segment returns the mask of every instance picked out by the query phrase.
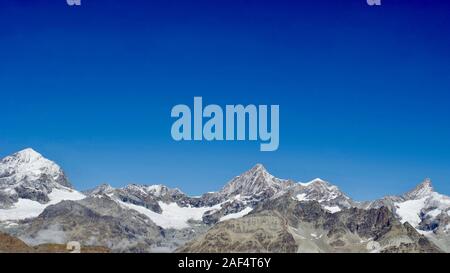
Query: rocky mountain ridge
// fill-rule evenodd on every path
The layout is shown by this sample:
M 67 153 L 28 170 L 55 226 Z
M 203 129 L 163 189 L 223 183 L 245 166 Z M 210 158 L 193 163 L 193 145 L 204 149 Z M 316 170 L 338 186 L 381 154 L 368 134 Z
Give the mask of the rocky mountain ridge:
M 248 171 L 230 180 L 221 190 L 196 197 L 189 196 L 178 189 L 172 189 L 162 185 L 145 185 L 131 184 L 121 188 L 114 188 L 106 183 L 84 193 L 74 190 L 63 171 L 58 165 L 31 149 L 26 149 L 0 160 L 0 230 L 16 236 L 31 245 L 50 243 L 61 244 L 68 240 L 77 240 L 86 245 L 103 246 L 117 252 L 140 252 L 201 251 L 213 252 L 215 247 L 208 249 L 202 246 L 214 244 L 213 236 L 228 234 L 230 240 L 226 242 L 215 242 L 227 246 L 227 251 L 250 251 L 250 247 L 255 247 L 254 251 L 295 252 L 425 252 L 450 251 L 450 198 L 435 192 L 430 179 L 426 180 L 411 191 L 401 196 L 391 196 L 370 202 L 356 202 L 334 185 L 321 179 L 303 183 L 277 178 L 269 173 L 262 164 L 258 164 Z M 256 239 L 254 232 L 243 234 L 232 230 L 236 227 L 259 232 Z M 385 217 L 389 223 L 389 232 L 384 234 L 386 228 Z M 368 221 L 373 224 L 367 231 L 364 226 Z M 247 248 L 237 242 L 247 242 Z M 202 239 L 209 238 L 206 244 Z M 237 247 L 228 247 L 227 243 Z

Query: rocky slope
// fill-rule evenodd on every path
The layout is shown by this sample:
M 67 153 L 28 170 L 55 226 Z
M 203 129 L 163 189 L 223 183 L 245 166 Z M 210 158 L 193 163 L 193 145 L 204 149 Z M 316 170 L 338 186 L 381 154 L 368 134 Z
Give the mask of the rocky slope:
M 21 240 L 17 238 L 4 233 L 0 233 L 0 253 L 68 253 L 71 251 L 67 249 L 67 245 L 53 244 L 47 244 L 31 247 Z M 80 250 L 81 253 L 108 253 L 111 251 L 104 247 L 88 246 L 90 247 L 82 247 Z
M 202 236 L 190 242 L 177 251 L 182 252 L 304 252 L 422 252 L 427 253 L 440 252 L 440 249 L 409 225 L 400 223 L 392 212 L 385 207 L 366 210 L 356 208 L 346 209 L 336 213 L 331 213 L 326 210 L 316 201 L 301 202 L 290 196 L 284 196 L 271 201 L 263 203 L 250 214 L 242 218 L 218 224 Z
M 164 231 L 159 227 L 154 224 L 151 220 L 135 211 L 122 208 L 118 204 L 107 197 L 101 198 L 96 198 L 92 197 L 79 201 L 64 201 L 46 208 L 43 213 L 36 218 L 23 223 L 24 229 L 18 233 L 19 238 L 31 245 L 37 245 L 46 243 L 63 244 L 72 241 L 78 241 L 84 246 L 104 246 L 118 252 L 146 252 L 150 251 L 152 246 L 156 246 L 162 242 L 164 238 Z
M 32 252 L 32 248 L 19 239 L 4 233 L 0 233 L 0 253 L 27 253 Z

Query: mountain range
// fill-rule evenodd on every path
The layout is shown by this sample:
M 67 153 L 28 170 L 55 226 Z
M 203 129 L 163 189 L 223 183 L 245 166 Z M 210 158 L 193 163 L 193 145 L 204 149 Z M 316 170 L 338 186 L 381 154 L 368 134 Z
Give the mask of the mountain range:
M 353 200 L 333 184 L 320 179 L 304 183 L 273 177 L 261 163 L 229 181 L 221 190 L 204 194 L 198 197 L 189 196 L 178 189 L 172 189 L 162 185 L 145 185 L 131 184 L 119 189 L 105 184 L 84 192 L 74 189 L 62 168 L 32 149 L 26 149 L 1 159 L 0 164 L 0 232 L 0 245 L 5 244 L 1 238 L 13 238 L 30 247 L 52 244 L 63 245 L 70 241 L 78 241 L 85 247 L 107 249 L 113 252 L 427 252 L 450 252 L 450 198 L 435 191 L 430 180 L 426 179 L 413 190 L 400 196 L 389 196 L 369 202 L 360 202 Z

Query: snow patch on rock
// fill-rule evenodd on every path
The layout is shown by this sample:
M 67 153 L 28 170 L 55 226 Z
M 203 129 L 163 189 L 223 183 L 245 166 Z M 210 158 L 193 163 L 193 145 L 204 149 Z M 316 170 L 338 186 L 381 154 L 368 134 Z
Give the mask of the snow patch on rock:
M 0 209 L 0 221 L 17 220 L 21 220 L 30 218 L 34 218 L 40 215 L 48 206 L 53 205 L 65 200 L 70 200 L 74 201 L 83 199 L 86 197 L 81 193 L 76 191 L 68 188 L 63 188 L 59 189 L 53 189 L 49 196 L 50 202 L 46 204 L 42 204 L 38 202 L 27 199 L 19 199 L 17 203 L 15 203 L 13 207 L 9 209 Z
M 332 213 L 332 214 L 340 212 L 342 209 L 340 207 L 336 206 L 323 206 L 324 209 Z
M 253 211 L 253 208 L 249 207 L 248 207 L 243 210 L 237 213 L 229 214 L 223 217 L 218 221 L 220 222 L 225 221 L 233 219 L 237 219 L 243 217 L 247 215 L 252 211 Z
M 188 222 L 191 220 L 196 221 L 202 221 L 202 218 L 205 213 L 212 210 L 216 210 L 221 208 L 221 205 L 217 205 L 212 207 L 202 207 L 198 208 L 194 207 L 181 207 L 175 203 L 171 203 L 167 204 L 163 202 L 158 202 L 158 203 L 162 210 L 161 214 L 152 211 L 144 207 L 120 201 L 118 201 L 121 205 L 129 209 L 132 209 L 148 217 L 157 225 L 165 229 L 180 229 L 189 228 L 190 226 Z

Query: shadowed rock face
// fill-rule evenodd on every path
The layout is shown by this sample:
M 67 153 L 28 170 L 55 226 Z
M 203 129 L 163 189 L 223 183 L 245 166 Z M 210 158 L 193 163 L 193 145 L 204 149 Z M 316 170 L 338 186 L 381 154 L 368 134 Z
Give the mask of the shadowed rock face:
M 332 214 L 323 209 L 318 202 L 297 202 L 290 196 L 285 196 L 270 202 L 266 202 L 257 207 L 250 215 L 240 219 L 219 223 L 204 235 L 180 248 L 179 252 L 429 252 L 440 252 L 440 249 L 419 233 L 408 224 L 402 225 L 390 210 L 384 207 L 377 209 L 365 210 L 354 208 Z
M 233 197 L 237 195 L 246 196 L 260 196 L 266 198 L 268 198 L 279 192 L 287 189 L 295 184 L 294 182 L 286 180 L 279 179 L 269 174 L 267 170 L 261 164 L 257 164 L 257 165 L 248 171 L 230 181 L 218 194 L 225 198 Z
M 18 197 L 17 195 L 13 195 L 7 194 L 1 191 L 0 192 L 0 209 L 6 209 L 11 207 L 14 203 L 18 201 Z

